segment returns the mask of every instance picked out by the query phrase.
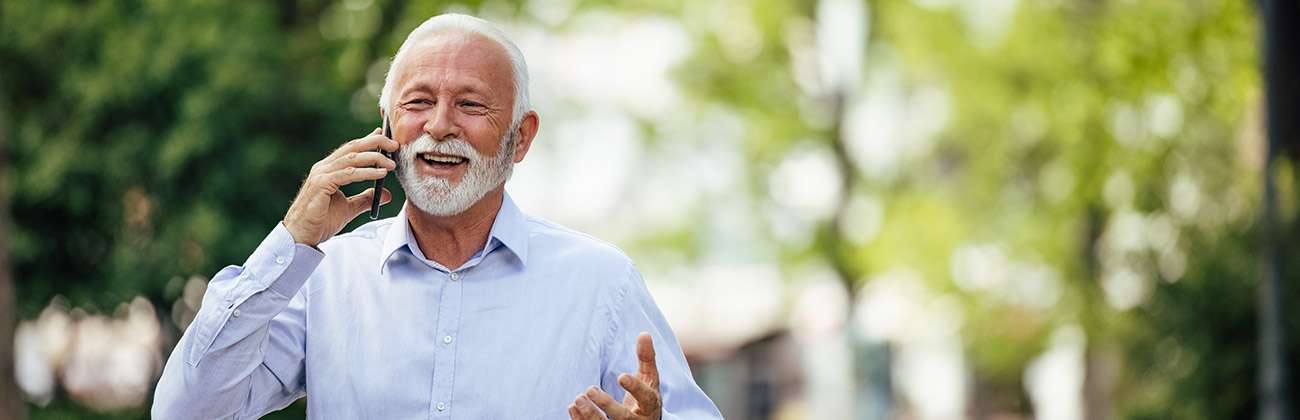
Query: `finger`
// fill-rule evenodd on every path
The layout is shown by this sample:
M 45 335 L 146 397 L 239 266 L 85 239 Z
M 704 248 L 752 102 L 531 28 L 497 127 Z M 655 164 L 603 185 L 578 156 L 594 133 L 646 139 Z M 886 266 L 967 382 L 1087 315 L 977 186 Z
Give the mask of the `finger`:
M 593 386 L 587 389 L 585 396 L 593 402 L 611 418 L 616 420 L 627 418 L 630 414 L 629 410 L 617 401 L 611 396 L 603 391 Z
M 655 354 L 652 337 L 648 332 L 641 332 L 637 338 L 637 355 L 639 362 L 639 366 L 638 370 L 642 380 L 652 388 L 658 391 L 659 385 L 659 376 L 655 359 Z
M 603 420 L 607 419 L 604 415 L 594 403 L 584 395 L 579 395 L 575 400 L 574 404 L 581 415 L 583 419 L 596 420 Z
M 383 178 L 387 175 L 388 170 L 384 168 L 366 168 L 348 167 L 330 173 L 324 176 L 324 180 L 329 183 L 332 187 L 336 188 L 356 182 L 368 180 L 374 180 Z
M 327 172 L 350 167 L 381 167 L 391 170 L 396 168 L 395 161 L 384 155 L 378 152 L 372 151 L 365 151 L 361 152 L 352 152 L 326 160 L 328 162 L 320 169 Z
M 635 412 L 638 415 L 648 415 L 658 412 L 661 406 L 657 389 L 652 389 L 645 383 L 628 374 L 623 374 L 619 376 L 618 382 L 635 400 L 637 404 Z
M 368 188 L 367 190 L 347 198 L 348 207 L 352 209 L 355 214 L 360 214 L 369 211 L 373 201 L 374 188 Z M 381 205 L 386 204 L 391 201 L 391 192 L 385 188 L 381 193 L 380 200 Z
M 372 133 L 364 137 L 346 142 L 333 152 L 329 157 L 338 157 L 352 152 L 373 151 L 377 149 L 381 149 L 388 152 L 394 152 L 398 150 L 399 145 L 395 140 L 385 137 L 380 133 Z
M 575 404 L 570 404 L 567 409 L 570 416 L 571 420 L 581 420 L 584 418 L 577 408 Z
M 373 166 L 373 168 L 385 168 L 394 169 L 399 164 L 393 160 L 379 152 L 371 151 L 365 152 L 346 153 L 345 158 L 337 161 L 348 166 Z

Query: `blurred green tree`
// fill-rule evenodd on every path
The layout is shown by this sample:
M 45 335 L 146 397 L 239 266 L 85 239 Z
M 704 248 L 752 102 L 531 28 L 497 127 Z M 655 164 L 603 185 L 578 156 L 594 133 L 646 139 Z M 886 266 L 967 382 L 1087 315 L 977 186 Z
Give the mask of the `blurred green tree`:
M 800 86 L 798 46 L 815 19 L 813 11 L 779 2 L 750 1 L 767 47 L 742 66 L 729 66 L 715 57 L 729 57 L 723 35 L 705 39 L 681 78 L 703 102 L 717 101 L 740 110 L 752 128 L 746 146 L 756 193 L 763 197 L 768 171 L 809 138 L 833 154 L 846 188 L 838 206 L 842 213 L 859 197 L 884 204 L 880 231 L 864 244 L 846 236 L 842 216 L 823 219 L 816 242 L 786 244 L 787 265 L 819 261 L 833 265 L 850 292 L 879 274 L 900 267 L 919 272 L 932 292 L 962 296 L 967 353 L 975 371 L 975 416 L 1029 411 L 1021 375 L 1028 362 L 1043 349 L 1046 335 L 1063 324 L 1082 324 L 1088 336 L 1088 417 L 1248 418 L 1254 416 L 1256 239 L 1262 146 L 1259 123 L 1259 44 L 1255 11 L 1248 3 L 1229 1 L 1157 2 L 1011 2 L 1001 9 L 990 2 L 871 0 L 871 34 L 862 89 L 839 97 Z M 1051 302 L 1012 302 L 960 282 L 953 266 L 962 247 L 989 244 L 1013 260 L 1048 266 L 1062 281 Z M 927 118 L 903 112 L 881 119 L 861 115 L 856 103 L 903 97 L 889 106 L 906 107 L 941 91 L 945 126 L 932 139 L 909 137 L 897 119 Z M 863 135 L 843 126 L 865 118 L 874 140 L 899 149 L 922 148 L 916 158 L 885 148 L 853 150 Z M 871 156 L 891 153 L 902 162 L 883 170 Z M 1294 197 L 1294 182 L 1286 182 L 1281 195 Z M 901 94 L 887 91 L 901 83 Z

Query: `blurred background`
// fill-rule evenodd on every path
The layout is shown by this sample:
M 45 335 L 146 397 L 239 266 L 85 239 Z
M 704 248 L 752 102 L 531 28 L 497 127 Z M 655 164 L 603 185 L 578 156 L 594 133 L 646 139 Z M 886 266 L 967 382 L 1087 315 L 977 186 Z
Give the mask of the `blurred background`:
M 0 410 L 0 418 L 145 419 L 162 363 L 198 308 L 208 277 L 227 264 L 240 264 L 281 218 L 309 166 L 343 141 L 364 135 L 379 124 L 376 102 L 388 61 L 408 32 L 429 16 L 454 10 L 497 21 L 524 50 L 542 131 L 507 188 L 524 210 L 614 242 L 632 255 L 679 338 L 700 384 L 730 419 L 1284 419 L 1298 391 L 1287 383 L 1297 363 L 1296 287 L 1297 259 L 1297 79 L 1295 29 L 1274 21 L 1296 9 L 1292 1 L 1206 0 L 555 0 L 446 2 L 380 0 L 227 2 L 208 0 L 68 1 L 0 1 L 0 361 Z M 301 402 L 267 418 L 303 418 Z

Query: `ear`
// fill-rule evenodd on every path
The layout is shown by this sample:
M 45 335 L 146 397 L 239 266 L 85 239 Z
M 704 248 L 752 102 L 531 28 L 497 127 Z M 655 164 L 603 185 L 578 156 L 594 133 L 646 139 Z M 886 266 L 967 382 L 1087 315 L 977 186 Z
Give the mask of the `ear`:
M 528 111 L 521 120 L 516 134 L 518 136 L 514 152 L 513 161 L 517 163 L 521 162 L 524 158 L 529 150 L 532 142 L 539 128 L 539 115 L 534 111 Z

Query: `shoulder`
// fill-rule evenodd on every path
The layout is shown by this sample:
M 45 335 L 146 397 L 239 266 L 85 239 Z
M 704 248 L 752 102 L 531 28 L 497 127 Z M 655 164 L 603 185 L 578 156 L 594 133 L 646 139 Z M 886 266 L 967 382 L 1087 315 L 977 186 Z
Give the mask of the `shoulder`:
M 382 241 L 384 235 L 389 227 L 393 224 L 394 218 L 380 219 L 382 220 L 372 221 L 364 224 L 351 231 L 334 236 L 319 245 L 324 251 L 327 248 L 347 248 L 350 246 L 360 245 L 376 241 Z
M 314 293 L 324 288 L 334 287 L 357 279 L 366 278 L 368 273 L 378 273 L 380 261 L 381 246 L 387 231 L 393 224 L 393 217 L 366 223 L 348 232 L 336 235 L 316 246 L 325 255 L 318 267 L 314 270 L 304 289 Z
M 596 237 L 539 217 L 528 216 L 530 260 L 535 257 L 548 263 L 556 263 L 586 267 L 611 275 L 636 273 L 635 266 L 631 258 L 619 247 Z
M 366 223 L 348 232 L 336 235 L 317 246 L 326 256 L 324 261 L 325 265 L 338 264 L 355 264 L 359 262 L 378 259 L 378 254 L 387 232 L 393 225 L 394 218 L 388 218 Z

